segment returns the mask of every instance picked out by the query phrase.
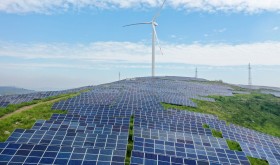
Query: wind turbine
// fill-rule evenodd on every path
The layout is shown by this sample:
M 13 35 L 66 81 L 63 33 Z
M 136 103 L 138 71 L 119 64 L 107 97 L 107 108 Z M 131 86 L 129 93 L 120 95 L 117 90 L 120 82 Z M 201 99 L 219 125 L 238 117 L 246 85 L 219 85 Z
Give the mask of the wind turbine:
M 156 24 L 156 20 L 160 15 L 160 13 L 163 8 L 164 4 L 165 4 L 166 0 L 164 0 L 159 10 L 154 16 L 152 20 L 153 21 L 148 22 L 144 22 L 131 24 L 123 26 L 124 27 L 138 25 L 150 24 L 152 27 L 152 77 L 156 76 L 155 75 L 155 40 L 156 40 L 160 50 L 161 54 L 163 55 L 159 41 L 156 30 L 156 26 L 158 26 L 157 22 Z
M 198 71 L 196 66 L 195 73 L 195 78 L 198 78 Z

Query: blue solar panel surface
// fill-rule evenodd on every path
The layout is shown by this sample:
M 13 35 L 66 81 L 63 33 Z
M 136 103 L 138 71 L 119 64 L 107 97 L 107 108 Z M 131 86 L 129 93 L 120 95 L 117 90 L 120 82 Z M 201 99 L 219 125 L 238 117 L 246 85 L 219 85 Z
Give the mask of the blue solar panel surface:
M 42 99 L 54 96 L 70 93 L 72 93 L 87 89 L 91 89 L 91 87 L 89 86 L 85 87 L 84 87 L 72 89 L 59 91 L 52 91 L 40 92 L 36 92 L 28 94 L 10 95 L 8 95 L 0 96 L 0 107 L 6 107 L 11 104 L 18 104 L 26 102 L 30 102 L 30 101 Z
M 207 80 L 181 77 L 143 77 L 141 78 L 129 79 L 96 86 L 89 91 L 73 98 L 55 103 L 52 109 L 67 110 L 67 114 L 53 114 L 49 120 L 38 120 L 30 130 L 16 129 L 4 143 L 0 143 L 0 164 L 124 164 L 127 150 L 131 117 L 133 116 L 133 130 L 134 134 L 132 138 L 134 141 L 130 161 L 132 165 L 137 164 L 156 165 L 160 164 L 177 165 L 181 164 L 196 165 L 241 164 L 246 165 L 250 164 L 246 156 L 250 156 L 265 159 L 272 165 L 280 164 L 280 139 L 278 138 L 232 124 L 228 125 L 213 115 L 170 109 L 164 110 L 160 102 L 194 107 L 198 106 L 191 99 L 197 99 L 209 101 L 216 101 L 206 96 L 213 95 L 232 96 L 234 90 L 227 86 L 211 84 L 207 84 Z M 12 104 L 60 94 L 56 92 L 44 92 L 35 94 L 0 97 L 0 106 L 7 104 Z M 241 144 L 242 152 L 229 150 L 225 139 L 235 140 Z M 203 128 L 203 124 L 207 124 L 223 133 L 224 138 L 214 138 L 209 128 Z

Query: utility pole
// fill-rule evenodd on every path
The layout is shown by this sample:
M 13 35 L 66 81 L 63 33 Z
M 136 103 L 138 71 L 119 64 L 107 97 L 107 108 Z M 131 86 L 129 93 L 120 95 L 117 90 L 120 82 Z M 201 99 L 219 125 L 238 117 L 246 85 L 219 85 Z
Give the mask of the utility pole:
M 251 89 L 252 83 L 251 71 L 252 67 L 251 69 L 251 65 L 249 62 L 248 69 L 248 84 Z

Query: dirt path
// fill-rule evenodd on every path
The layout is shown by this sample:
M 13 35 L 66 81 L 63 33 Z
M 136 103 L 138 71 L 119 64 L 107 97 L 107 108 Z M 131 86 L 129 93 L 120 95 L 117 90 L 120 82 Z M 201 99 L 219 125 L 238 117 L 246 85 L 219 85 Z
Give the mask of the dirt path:
M 0 120 L 7 118 L 15 114 L 25 111 L 37 106 L 48 103 L 53 103 L 59 101 L 64 98 L 66 97 L 59 97 L 61 98 L 57 98 L 53 100 L 42 102 L 35 104 L 27 106 L 20 108 L 17 110 L 11 113 L 5 115 L 1 117 L 0 116 Z

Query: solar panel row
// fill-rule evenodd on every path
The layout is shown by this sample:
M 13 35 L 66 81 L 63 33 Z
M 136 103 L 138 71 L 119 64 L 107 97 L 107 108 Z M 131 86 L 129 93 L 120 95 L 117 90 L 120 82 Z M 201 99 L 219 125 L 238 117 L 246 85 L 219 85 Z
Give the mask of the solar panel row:
M 51 121 L 40 120 L 42 121 L 37 121 L 31 129 L 42 130 L 61 131 L 75 132 L 84 133 L 113 133 L 111 132 L 118 133 L 127 133 L 129 128 L 128 126 L 124 125 L 107 125 L 101 124 L 87 123 L 81 122 L 61 121 Z
M 209 101 L 215 101 L 204 96 L 215 95 L 231 96 L 234 91 L 229 87 L 221 85 L 209 84 L 206 80 L 180 77 L 164 77 L 148 78 L 144 77 L 95 86 L 92 90 L 70 99 L 53 104 L 53 109 L 67 110 L 67 114 L 53 114 L 50 120 L 38 120 L 30 130 L 18 129 L 14 131 L 5 143 L 0 143 L 0 164 L 99 164 L 124 164 L 129 134 L 128 135 L 130 121 L 132 114 L 134 118 L 133 125 L 134 141 L 130 164 L 168 164 L 172 165 L 187 164 L 201 165 L 208 164 L 250 164 L 246 156 L 252 156 L 267 159 L 270 164 L 279 164 L 279 138 L 267 135 L 241 127 L 233 125 L 228 125 L 213 115 L 171 109 L 165 110 L 160 102 L 196 107 L 195 103 L 191 101 L 192 98 Z M 241 146 L 244 152 L 234 151 L 229 150 L 225 139 L 213 137 L 210 129 L 203 128 L 203 124 L 207 124 L 214 128 L 223 132 L 224 137 L 241 142 Z M 23 154 L 28 155 L 23 158 Z
M 0 107 L 4 107 L 3 108 L 8 106 L 9 104 L 9 102 L 5 102 L 3 101 L 1 102 L 0 103 Z
M 257 145 L 253 145 L 248 143 L 240 142 L 240 145 L 245 153 L 249 156 L 266 160 L 268 160 L 269 164 L 272 165 L 279 165 L 280 163 L 280 150 L 278 149 L 271 149 L 268 147 L 264 147 Z
M 0 159 L 0 164 L 18 164 L 16 165 L 24 164 L 70 164 L 75 165 L 81 164 L 85 165 L 94 164 L 114 164 L 119 165 L 123 164 L 125 157 L 122 155 L 125 155 L 125 151 L 121 151 L 101 149 L 83 148 L 79 147 L 59 146 L 36 145 L 30 144 L 24 144 L 4 143 L 0 143 L 0 152 L 1 150 Z
M 8 95 L 0 96 L 0 107 L 6 107 L 10 104 L 19 104 L 25 102 L 29 102 L 35 100 L 41 99 L 53 96 L 62 95 L 60 94 L 65 94 L 69 93 L 78 92 L 82 90 L 89 89 L 92 87 L 88 86 L 86 87 L 84 87 L 72 89 L 60 91 L 54 91 L 40 92 L 36 92 L 28 94 L 10 95 Z
M 166 141 L 150 139 L 145 138 L 135 137 L 134 140 L 134 151 L 136 151 L 148 153 L 159 154 L 176 157 L 186 158 L 194 160 L 199 160 L 216 163 L 223 164 L 250 164 L 248 160 L 243 152 L 234 151 L 227 149 L 213 148 L 208 146 L 204 146 L 196 145 L 188 143 L 178 143 Z
M 22 132 L 18 130 L 12 134 L 7 140 L 6 142 L 10 143 L 33 144 L 51 145 L 60 146 L 82 147 L 85 148 L 98 148 L 107 149 L 122 150 L 126 150 L 127 141 L 128 135 L 127 133 L 118 134 L 113 132 L 113 134 L 106 134 L 80 133 L 64 131 L 45 131 L 39 130 L 41 131 L 31 130 L 22 130 Z
M 134 136 L 136 137 L 140 137 L 150 139 L 161 140 L 165 141 L 181 143 L 194 145 L 207 146 L 218 148 L 228 149 L 227 143 L 226 143 L 225 139 L 212 137 L 213 136 L 206 136 L 195 134 L 191 134 L 179 132 L 175 132 L 165 131 L 153 129 L 146 129 L 142 128 L 134 127 Z
M 132 165 L 144 165 L 142 164 L 151 165 L 221 165 L 217 163 L 211 163 L 206 161 L 196 160 L 185 158 L 175 157 L 163 155 L 156 153 L 147 153 L 136 151 L 132 151 L 131 164 Z

